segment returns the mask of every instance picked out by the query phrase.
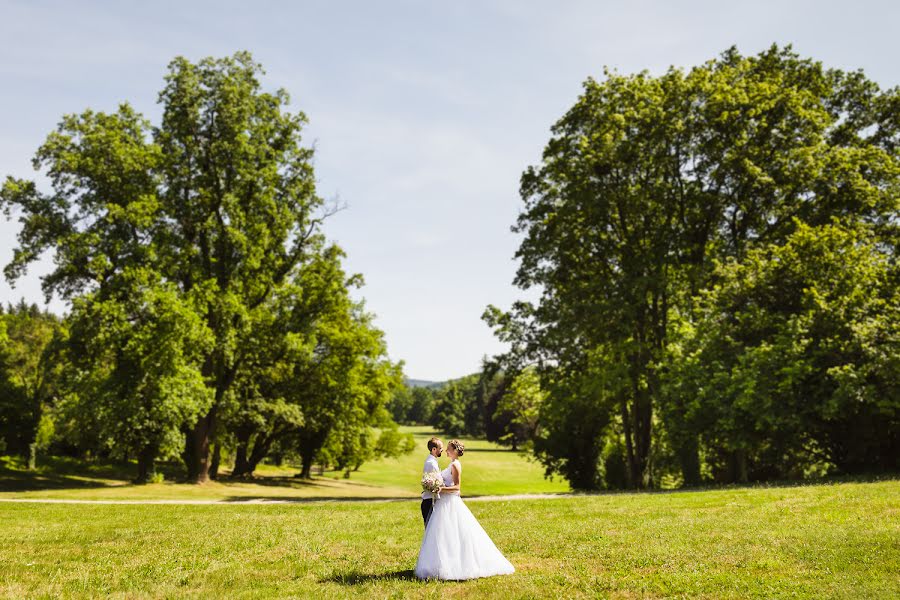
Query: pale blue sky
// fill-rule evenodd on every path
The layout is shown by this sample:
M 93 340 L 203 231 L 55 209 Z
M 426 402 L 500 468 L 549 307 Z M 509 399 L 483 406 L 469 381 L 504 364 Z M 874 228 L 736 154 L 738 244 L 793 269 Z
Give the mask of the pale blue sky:
M 268 88 L 285 87 L 310 120 L 306 139 L 317 147 L 316 167 L 320 194 L 350 206 L 326 223 L 326 233 L 348 251 L 347 267 L 366 276 L 362 293 L 386 335 L 392 359 L 404 359 L 409 377 L 441 380 L 477 371 L 482 356 L 503 350 L 479 318 L 487 303 L 506 307 L 522 293 L 512 286 L 518 240 L 509 230 L 519 210 L 518 184 L 521 171 L 538 160 L 552 124 L 574 102 L 586 76 L 601 77 L 604 64 L 623 72 L 699 64 L 735 44 L 744 53 L 755 53 L 774 43 L 792 43 L 799 53 L 845 69 L 862 68 L 885 88 L 900 84 L 899 3 L 858 1 L 650 2 L 499 1 L 407 2 L 16 2 L 0 1 L 0 176 L 33 177 L 30 156 L 63 114 L 85 109 L 112 110 L 125 99 L 155 121 L 160 110 L 155 103 L 167 62 L 177 55 L 195 59 L 247 49 L 266 67 Z M 38 277 L 53 266 L 50 255 L 13 289 L 0 280 L 0 301 L 26 299 L 43 303 Z M 11 256 L 18 224 L 0 219 L 0 261 L 4 266 Z M 61 313 L 66 307 L 56 299 L 50 307 Z

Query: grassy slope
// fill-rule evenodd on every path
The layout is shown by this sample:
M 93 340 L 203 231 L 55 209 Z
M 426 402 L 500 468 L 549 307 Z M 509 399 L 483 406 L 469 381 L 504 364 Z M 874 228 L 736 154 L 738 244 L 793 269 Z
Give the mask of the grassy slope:
M 154 499 L 177 500 L 237 500 L 251 498 L 376 497 L 414 497 L 418 495 L 422 465 L 427 454 L 426 441 L 433 433 L 429 428 L 403 428 L 415 436 L 417 450 L 403 457 L 366 463 L 348 479 L 343 479 L 343 473 L 326 473 L 309 481 L 293 479 L 297 469 L 263 466 L 258 471 L 259 478 L 249 482 L 223 480 L 200 486 L 168 483 L 135 486 L 128 483 L 133 471 L 109 465 L 89 466 L 59 459 L 51 462 L 36 473 L 30 473 L 16 469 L 0 469 L 0 498 L 48 498 L 146 500 Z M 482 440 L 466 441 L 467 450 L 464 456 L 464 496 L 494 494 L 547 493 L 568 491 L 568 485 L 559 479 L 552 481 L 544 480 L 542 467 L 519 454 Z M 445 456 L 439 461 L 442 467 L 448 463 Z
M 365 504 L 343 502 L 313 505 L 135 506 L 0 504 L 0 596 L 225 597 L 583 597 L 896 597 L 900 596 L 900 481 L 646 494 L 619 494 L 546 500 L 471 502 L 469 507 L 517 569 L 516 575 L 465 582 L 419 582 L 410 577 L 423 529 L 415 501 Z

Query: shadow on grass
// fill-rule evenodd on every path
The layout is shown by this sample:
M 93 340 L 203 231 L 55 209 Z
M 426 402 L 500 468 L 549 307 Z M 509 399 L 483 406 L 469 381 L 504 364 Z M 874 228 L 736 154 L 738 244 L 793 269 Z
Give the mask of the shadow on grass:
M 117 465 L 100 464 L 88 465 L 71 459 L 47 458 L 34 470 L 26 470 L 21 461 L 8 457 L 3 457 L 0 461 L 0 491 L 24 491 L 97 488 L 110 487 L 125 484 L 127 481 L 103 481 L 121 479 L 125 469 Z
M 344 573 L 335 575 L 320 580 L 320 583 L 336 583 L 344 585 L 360 585 L 373 582 L 388 581 L 420 581 L 415 576 L 413 570 L 403 570 L 393 572 L 372 574 L 362 573 Z
M 0 491 L 32 491 L 47 490 L 80 489 L 112 487 L 116 485 L 97 480 L 76 478 L 58 474 L 33 471 L 20 472 L 0 468 Z

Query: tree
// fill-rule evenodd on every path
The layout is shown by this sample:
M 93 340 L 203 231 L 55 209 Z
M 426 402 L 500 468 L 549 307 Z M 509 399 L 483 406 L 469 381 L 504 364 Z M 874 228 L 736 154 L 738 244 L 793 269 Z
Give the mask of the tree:
M 897 289 L 897 266 L 892 255 L 876 245 L 876 239 L 868 229 L 837 223 L 816 227 L 800 224 L 784 245 L 770 245 L 751 250 L 743 262 L 729 261 L 718 266 L 719 283 L 705 294 L 696 327 L 684 339 L 685 352 L 671 375 L 695 401 L 695 412 L 704 415 L 698 432 L 709 450 L 712 471 L 728 481 L 791 476 L 824 461 L 845 473 L 897 469 L 900 446 L 900 300 Z M 736 464 L 727 459 L 735 455 L 741 458 Z
M 387 426 L 391 421 L 385 407 L 397 388 L 402 385 L 402 365 L 389 361 L 382 332 L 372 325 L 373 315 L 365 311 L 364 304 L 350 298 L 349 287 L 362 285 L 362 277 L 358 275 L 347 276 L 340 265 L 342 250 L 334 246 L 302 280 L 307 286 L 307 296 L 299 305 L 314 306 L 299 312 L 310 317 L 308 342 L 296 341 L 307 348 L 291 364 L 292 374 L 286 380 L 280 394 L 288 401 L 298 406 L 303 415 L 303 423 L 294 429 L 292 436 L 302 464 L 300 477 L 310 478 L 313 463 L 327 447 L 332 458 L 342 457 L 340 468 L 359 460 L 354 448 L 365 446 L 359 443 L 360 436 L 368 435 L 373 426 Z
M 408 414 L 408 421 L 412 424 L 422 424 L 430 422 L 432 415 L 435 401 L 433 389 L 424 387 L 414 387 L 411 391 L 412 402 Z
M 92 290 L 103 296 L 117 278 L 135 268 L 153 272 L 152 280 L 172 283 L 184 306 L 193 306 L 214 338 L 201 360 L 201 375 L 213 399 L 208 409 L 185 429 L 185 460 L 191 480 L 206 481 L 210 467 L 210 442 L 215 433 L 222 405 L 246 358 L 243 343 L 251 333 L 252 315 L 306 258 L 319 234 L 322 203 L 315 191 L 311 149 L 300 146 L 304 115 L 284 112 L 289 100 L 286 91 L 262 92 L 259 79 L 263 69 L 244 51 L 230 58 L 202 60 L 195 64 L 179 57 L 172 61 L 159 100 L 162 105 L 162 124 L 154 127 L 125 103 L 113 114 L 90 112 L 66 116 L 37 152 L 34 164 L 48 174 L 53 191 L 42 193 L 34 182 L 8 177 L 0 193 L 0 203 L 8 216 L 17 210 L 22 225 L 13 259 L 4 269 L 8 280 L 13 281 L 46 249 L 56 249 L 56 268 L 42 280 L 45 293 L 71 299 Z
M 521 445 L 529 445 L 538 434 L 540 408 L 546 397 L 546 393 L 541 389 L 539 376 L 535 369 L 531 368 L 524 370 L 516 376 L 508 386 L 504 388 L 497 403 L 493 418 L 497 421 L 497 415 L 506 415 L 508 419 L 503 430 L 500 441 L 511 445 L 513 450 L 517 450 Z
M 234 400 L 226 407 L 224 424 L 233 431 L 236 439 L 236 458 L 233 476 L 250 475 L 278 441 L 290 447 L 289 438 L 294 438 L 305 424 L 307 416 L 313 419 L 321 406 L 313 395 L 315 390 L 303 387 L 310 365 L 314 363 L 324 324 L 350 307 L 346 287 L 360 283 L 356 277 L 347 278 L 341 267 L 340 260 L 343 254 L 339 247 L 332 245 L 312 255 L 296 274 L 261 307 L 244 350 L 246 370 L 239 376 L 234 389 Z
M 212 396 L 201 375 L 199 362 L 212 343 L 212 335 L 193 306 L 186 304 L 174 285 L 146 278 L 152 273 L 133 270 L 128 273 L 135 276 L 115 287 L 119 294 L 112 295 L 88 294 L 75 300 L 70 318 L 69 360 L 78 373 L 73 377 L 76 394 L 75 405 L 68 407 L 80 422 L 84 413 L 92 413 L 99 434 L 112 454 L 121 457 L 138 456 L 137 482 L 153 480 L 156 459 L 175 454 L 183 441 L 182 428 L 208 410 L 212 402 Z
M 431 416 L 431 424 L 440 431 L 452 436 L 461 436 L 465 435 L 476 437 L 484 434 L 486 421 L 484 388 L 481 375 L 476 373 L 455 380 L 449 381 L 436 391 L 434 404 Z
M 60 335 L 62 330 L 61 320 L 51 313 L 42 311 L 35 305 L 27 305 L 23 299 L 16 306 L 10 305 L 0 316 L 0 397 L 0 436 L 4 440 L 7 451 L 17 452 L 27 460 L 28 467 L 34 469 L 37 451 L 48 446 L 52 423 L 48 410 L 55 401 L 57 380 L 54 363 L 51 359 L 53 338 Z
M 414 423 L 410 419 L 410 414 L 414 400 L 411 389 L 408 385 L 404 385 L 396 389 L 387 407 L 388 410 L 391 414 L 393 420 L 398 423 L 409 424 Z
M 589 79 L 579 100 L 554 127 L 541 164 L 523 173 L 521 191 L 525 205 L 513 230 L 525 236 L 516 255 L 521 262 L 514 282 L 523 289 L 538 288 L 542 293 L 538 303 L 516 302 L 508 314 L 492 308 L 484 315 L 500 336 L 513 342 L 512 353 L 524 361 L 538 363 L 554 389 L 568 389 L 574 402 L 583 386 L 584 357 L 594 354 L 627 367 L 614 387 L 631 486 L 651 486 L 654 425 L 662 401 L 685 402 L 685 398 L 666 396 L 664 381 L 673 316 L 690 323 L 696 296 L 714 282 L 713 261 L 732 257 L 739 261 L 757 244 L 782 244 L 799 222 L 824 225 L 834 216 L 850 216 L 872 228 L 883 240 L 896 239 L 898 106 L 898 90 L 881 91 L 861 74 L 824 69 L 820 64 L 774 46 L 756 57 L 744 57 L 732 48 L 717 59 L 686 72 L 672 68 L 662 76 L 606 74 L 604 82 Z M 687 473 L 697 464 L 697 439 L 675 436 Z M 596 449 L 589 443 L 584 450 L 588 463 Z

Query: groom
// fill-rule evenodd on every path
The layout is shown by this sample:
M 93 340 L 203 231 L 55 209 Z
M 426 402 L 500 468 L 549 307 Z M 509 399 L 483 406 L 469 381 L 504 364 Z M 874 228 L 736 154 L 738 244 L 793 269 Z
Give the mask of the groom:
M 443 449 L 443 444 L 441 440 L 436 437 L 432 437 L 427 444 L 429 455 L 424 462 L 423 474 L 428 473 L 433 471 L 440 472 L 437 458 L 441 456 Z M 423 491 L 422 495 L 421 510 L 425 526 L 426 525 L 432 513 L 433 507 L 433 501 L 431 492 Z

